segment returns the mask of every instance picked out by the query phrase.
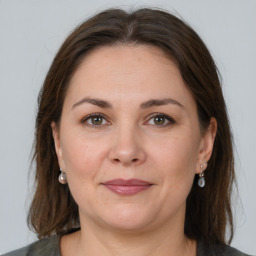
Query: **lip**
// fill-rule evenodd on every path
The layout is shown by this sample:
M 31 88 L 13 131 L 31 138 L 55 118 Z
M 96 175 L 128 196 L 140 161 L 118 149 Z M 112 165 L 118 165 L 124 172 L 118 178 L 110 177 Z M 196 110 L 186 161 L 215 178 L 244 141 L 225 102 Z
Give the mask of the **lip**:
M 101 184 L 103 185 L 108 189 L 115 193 L 116 193 L 120 195 L 133 195 L 143 191 L 151 187 L 153 184 L 146 181 L 141 180 L 137 179 L 131 179 L 127 180 L 121 179 L 114 179 L 103 183 Z

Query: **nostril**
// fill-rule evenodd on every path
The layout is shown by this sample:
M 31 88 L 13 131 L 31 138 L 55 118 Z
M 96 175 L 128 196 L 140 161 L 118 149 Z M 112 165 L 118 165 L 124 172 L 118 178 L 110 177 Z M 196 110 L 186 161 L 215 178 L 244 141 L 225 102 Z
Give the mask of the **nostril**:
M 112 160 L 117 163 L 123 162 L 119 159 L 117 158 L 116 158 Z M 130 161 L 133 163 L 135 163 L 139 161 L 139 159 L 137 158 L 135 158 Z

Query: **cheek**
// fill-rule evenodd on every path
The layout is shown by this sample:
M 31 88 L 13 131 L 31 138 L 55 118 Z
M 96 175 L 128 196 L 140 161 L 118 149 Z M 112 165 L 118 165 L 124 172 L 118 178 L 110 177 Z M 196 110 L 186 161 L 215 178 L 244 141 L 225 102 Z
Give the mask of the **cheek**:
M 97 143 L 94 141 L 87 140 L 82 136 L 69 136 L 71 137 L 66 136 L 62 144 L 63 157 L 65 165 L 65 171 L 68 177 L 73 178 L 71 177 L 78 178 L 84 180 L 93 178 L 96 175 L 106 151 L 102 143 Z
M 189 134 L 191 133 L 182 133 L 181 135 L 166 137 L 163 141 L 163 145 L 160 150 L 155 150 L 151 154 L 157 166 L 161 167 L 162 171 L 158 173 L 162 176 L 162 182 L 166 184 L 169 188 L 174 187 L 176 188 L 180 186 L 188 186 L 193 185 L 192 184 L 196 170 L 196 166 L 198 155 L 198 141 L 194 138 L 196 137 Z
M 99 146 L 103 144 L 96 143 L 87 139 L 87 141 L 83 136 L 69 137 L 67 135 L 63 141 L 63 157 L 65 165 L 65 171 L 67 175 L 67 179 L 69 188 L 75 200 L 79 206 L 86 204 L 89 208 L 92 207 L 93 201 L 92 203 L 91 198 L 95 198 L 96 188 L 95 184 L 98 184 L 99 176 L 103 174 L 99 171 L 101 168 L 102 164 L 105 154 L 105 149 L 106 148 Z

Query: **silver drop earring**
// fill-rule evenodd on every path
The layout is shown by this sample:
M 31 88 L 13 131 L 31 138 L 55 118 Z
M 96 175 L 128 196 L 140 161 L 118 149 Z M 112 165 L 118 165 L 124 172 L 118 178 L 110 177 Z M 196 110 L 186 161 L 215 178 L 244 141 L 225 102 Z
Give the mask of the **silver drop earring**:
M 58 179 L 61 184 L 66 184 L 67 182 L 66 175 L 67 174 L 63 172 L 61 168 L 60 171 L 61 172 Z
M 205 182 L 204 173 L 203 166 L 201 163 L 200 168 L 201 166 L 201 171 L 199 175 L 198 184 L 199 187 L 203 188 L 205 186 Z

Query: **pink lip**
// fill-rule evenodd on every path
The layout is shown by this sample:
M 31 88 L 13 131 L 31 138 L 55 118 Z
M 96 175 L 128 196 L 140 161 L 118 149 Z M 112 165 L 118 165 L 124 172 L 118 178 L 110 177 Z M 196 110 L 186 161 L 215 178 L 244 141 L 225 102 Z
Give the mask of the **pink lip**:
M 103 185 L 107 188 L 113 192 L 123 195 L 132 195 L 138 193 L 147 189 L 151 187 L 153 184 L 150 183 L 142 180 L 134 179 L 127 180 L 121 179 L 115 179 L 102 183 L 102 185 Z

